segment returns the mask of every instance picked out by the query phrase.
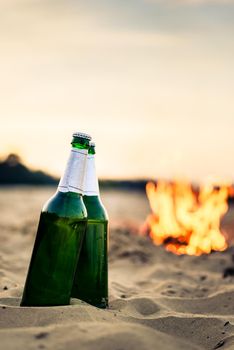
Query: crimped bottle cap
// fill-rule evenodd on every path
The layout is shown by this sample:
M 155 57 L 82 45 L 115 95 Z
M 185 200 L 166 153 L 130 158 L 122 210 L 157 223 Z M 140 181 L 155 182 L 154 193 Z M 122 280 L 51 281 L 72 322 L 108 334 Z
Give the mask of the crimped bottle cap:
M 86 139 L 90 141 L 92 138 L 89 134 L 84 133 L 80 132 L 75 132 L 75 134 L 74 132 L 72 136 L 75 137 L 77 137 Z

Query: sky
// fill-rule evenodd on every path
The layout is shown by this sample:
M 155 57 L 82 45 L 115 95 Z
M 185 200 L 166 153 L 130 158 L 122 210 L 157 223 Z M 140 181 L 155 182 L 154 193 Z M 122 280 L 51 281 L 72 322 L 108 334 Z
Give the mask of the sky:
M 103 178 L 167 178 L 182 177 L 200 182 L 209 177 L 234 181 L 234 0 L 61 0 L 0 0 L 0 158 L 11 152 L 19 153 L 27 165 L 35 169 L 39 168 L 58 176 L 62 174 L 69 154 L 71 137 L 73 131 L 83 131 L 91 134 L 97 146 L 97 165 L 98 175 Z

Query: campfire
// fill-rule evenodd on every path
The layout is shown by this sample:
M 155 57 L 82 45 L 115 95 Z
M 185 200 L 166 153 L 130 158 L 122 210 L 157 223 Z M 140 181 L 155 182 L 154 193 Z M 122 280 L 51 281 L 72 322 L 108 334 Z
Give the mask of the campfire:
M 229 185 L 216 186 L 210 185 L 202 186 L 195 190 L 189 182 L 175 182 L 159 181 L 157 184 L 153 182 L 149 182 L 146 187 L 146 192 L 151 206 L 152 212 L 148 217 L 144 226 L 144 233 L 149 235 L 155 245 L 159 245 L 163 244 L 167 250 L 176 254 L 200 255 L 204 253 L 208 254 L 214 251 L 224 251 L 227 247 L 227 243 L 224 232 L 220 229 L 220 223 L 222 218 L 228 209 Z

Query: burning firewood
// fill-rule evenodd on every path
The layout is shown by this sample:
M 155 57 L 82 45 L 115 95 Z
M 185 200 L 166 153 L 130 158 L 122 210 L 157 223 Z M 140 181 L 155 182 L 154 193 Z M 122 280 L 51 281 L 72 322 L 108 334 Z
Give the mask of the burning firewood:
M 172 182 L 160 181 L 156 184 L 150 181 L 146 186 L 146 190 L 152 211 L 152 214 L 148 216 L 143 229 L 144 233 L 149 235 L 155 245 L 164 244 L 167 250 L 179 255 L 183 254 L 194 255 L 200 255 L 204 253 L 209 253 L 213 251 L 224 251 L 227 247 L 227 243 L 225 233 L 220 227 L 220 223 L 222 218 L 228 209 L 228 204 L 229 186 L 225 185 L 221 186 L 203 186 L 198 189 L 196 194 L 191 184 L 186 182 Z

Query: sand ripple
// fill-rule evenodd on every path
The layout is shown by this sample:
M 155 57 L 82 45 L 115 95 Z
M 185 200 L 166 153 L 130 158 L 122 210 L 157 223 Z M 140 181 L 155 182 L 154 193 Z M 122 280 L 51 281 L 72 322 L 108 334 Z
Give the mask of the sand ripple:
M 20 214 L 8 227 L 7 221 L 1 223 L 0 240 L 0 346 L 4 349 L 14 350 L 23 349 L 83 349 L 108 350 L 157 349 L 161 350 L 206 349 L 234 349 L 234 277 L 230 276 L 224 277 L 224 269 L 233 266 L 232 258 L 234 253 L 232 247 L 225 252 L 199 257 L 178 257 L 166 252 L 163 248 L 154 247 L 147 239 L 130 233 L 128 229 L 116 229 L 111 232 L 110 249 L 110 309 L 101 310 L 75 299 L 70 306 L 37 308 L 20 308 L 19 305 L 35 232 L 36 220 L 32 220 L 28 212 L 25 222 Z

